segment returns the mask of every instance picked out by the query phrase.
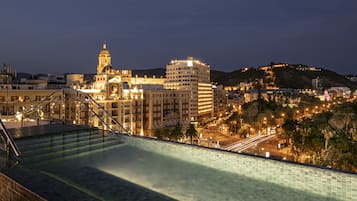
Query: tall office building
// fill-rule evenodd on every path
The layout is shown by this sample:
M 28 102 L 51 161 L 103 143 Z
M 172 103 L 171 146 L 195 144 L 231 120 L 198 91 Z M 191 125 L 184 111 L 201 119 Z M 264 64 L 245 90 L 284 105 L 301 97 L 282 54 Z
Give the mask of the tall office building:
M 166 70 L 166 77 L 165 88 L 169 89 L 184 90 L 190 90 L 190 121 L 196 121 L 201 122 L 209 119 L 212 117 L 213 107 L 213 101 L 212 86 L 210 80 L 210 67 L 209 65 L 191 57 L 189 57 L 185 60 L 173 60 L 167 65 Z

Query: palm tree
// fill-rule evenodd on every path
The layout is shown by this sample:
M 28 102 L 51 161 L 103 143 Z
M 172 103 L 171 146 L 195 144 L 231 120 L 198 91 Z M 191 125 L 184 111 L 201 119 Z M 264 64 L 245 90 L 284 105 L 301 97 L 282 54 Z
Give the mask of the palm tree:
M 355 111 L 353 108 L 353 104 L 355 104 L 356 103 L 348 104 L 349 103 L 341 105 L 340 106 L 336 108 L 336 110 L 334 114 L 329 121 L 329 123 L 331 126 L 340 130 L 342 130 L 347 134 L 349 134 L 349 136 L 352 140 L 353 136 L 353 133 L 350 133 L 349 131 L 352 125 L 353 128 L 353 125 L 356 120 L 356 116 Z
M 190 124 L 189 128 L 186 130 L 186 134 L 185 135 L 186 137 L 190 137 L 191 144 L 193 144 L 193 138 L 196 137 L 197 137 L 197 131 L 194 126 L 193 124 Z
M 289 144 L 292 137 L 297 130 L 298 122 L 295 120 L 287 119 L 282 126 L 282 127 L 284 131 L 284 135 L 282 136 L 287 142 Z
M 304 118 L 301 124 L 300 133 L 302 137 L 302 140 L 301 141 L 303 146 L 305 143 L 305 138 L 309 136 L 311 134 L 312 128 L 311 130 L 312 126 L 312 120 L 309 118 Z
M 334 132 L 333 128 L 332 128 L 329 126 L 325 127 L 327 128 L 321 130 L 321 132 L 324 136 L 325 140 L 325 150 L 327 150 L 330 139 L 334 136 L 335 132 Z
M 182 128 L 180 124 L 178 123 L 175 127 L 170 133 L 170 139 L 172 139 L 176 141 L 183 137 Z

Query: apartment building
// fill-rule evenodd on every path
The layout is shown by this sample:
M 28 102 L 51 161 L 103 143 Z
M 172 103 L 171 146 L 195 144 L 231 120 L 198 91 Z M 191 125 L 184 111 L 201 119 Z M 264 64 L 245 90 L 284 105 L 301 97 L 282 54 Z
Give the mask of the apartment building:
M 184 131 L 187 128 L 190 122 L 189 114 L 190 98 L 190 91 L 178 90 L 161 89 L 157 88 L 146 89 L 144 88 L 144 126 L 146 135 L 152 135 L 155 129 L 172 127 L 180 123 Z

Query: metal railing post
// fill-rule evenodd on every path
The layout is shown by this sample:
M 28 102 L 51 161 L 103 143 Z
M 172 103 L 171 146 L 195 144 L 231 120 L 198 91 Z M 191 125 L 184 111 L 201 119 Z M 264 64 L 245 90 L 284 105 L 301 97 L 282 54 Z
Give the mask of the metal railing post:
M 8 132 L 6 128 L 1 119 L 0 120 L 0 127 L 1 131 L 0 132 L 2 133 L 4 140 L 4 146 L 6 153 L 7 151 L 8 158 L 9 158 L 11 154 L 9 153 L 13 152 L 13 153 L 16 157 L 20 157 L 21 155 L 21 154 L 12 137 Z

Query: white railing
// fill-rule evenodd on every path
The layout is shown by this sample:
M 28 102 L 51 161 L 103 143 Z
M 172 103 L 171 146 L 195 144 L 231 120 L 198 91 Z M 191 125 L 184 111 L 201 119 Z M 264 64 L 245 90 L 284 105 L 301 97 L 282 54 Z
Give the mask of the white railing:
M 63 91 L 61 90 L 56 90 L 54 91 L 45 97 L 44 97 L 37 103 L 26 110 L 25 109 L 22 113 L 21 111 L 22 115 L 22 118 L 24 118 L 28 115 L 34 112 L 37 112 L 40 106 L 42 106 L 44 104 L 49 104 L 45 101 L 49 101 L 53 95 L 54 95 L 58 92 Z
M 93 104 L 104 114 L 105 118 L 107 118 L 110 120 L 110 124 L 109 124 L 103 120 L 103 116 L 101 116 L 98 114 L 92 109 L 88 107 L 88 110 L 92 112 L 106 127 L 113 132 L 116 133 L 114 130 L 112 130 L 110 125 L 113 124 L 119 126 L 124 133 L 127 134 L 132 134 L 132 132 L 128 129 L 124 128 L 124 126 L 110 115 L 103 107 L 103 106 L 98 103 L 93 97 L 86 93 L 79 90 L 68 88 L 68 89 L 73 91 L 77 93 L 79 93 L 85 97 L 85 101 L 91 102 Z
M 119 130 L 119 132 L 122 132 L 126 134 L 132 134 L 131 130 L 127 128 L 126 128 L 119 122 L 115 119 L 104 109 L 102 105 L 97 102 L 93 97 L 86 93 L 79 90 L 74 89 L 70 88 L 66 88 L 64 89 L 56 90 L 51 93 L 45 97 L 38 103 L 34 105 L 26 110 L 22 112 L 22 118 L 24 118 L 34 112 L 37 112 L 39 108 L 45 104 L 49 104 L 48 103 L 55 94 L 62 91 L 63 92 L 67 91 L 68 92 L 74 92 L 76 97 L 74 101 L 78 101 L 83 103 L 87 102 L 93 105 L 98 108 L 98 110 L 102 115 L 99 114 L 95 112 L 92 108 L 87 105 L 84 106 L 87 106 L 88 111 L 92 112 L 98 119 L 101 122 L 108 128 L 111 132 L 116 133 L 111 127 L 112 125 L 117 126 L 118 126 Z M 102 118 L 107 118 L 110 122 L 106 121 Z M 81 95 L 82 99 L 78 99 L 80 94 Z
M 0 120 L 0 130 L 3 141 L 4 141 L 5 151 L 11 151 L 18 159 L 21 155 L 21 153 L 18 148 L 15 142 L 12 137 L 8 132 L 6 128 L 1 119 Z

